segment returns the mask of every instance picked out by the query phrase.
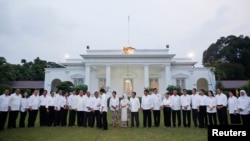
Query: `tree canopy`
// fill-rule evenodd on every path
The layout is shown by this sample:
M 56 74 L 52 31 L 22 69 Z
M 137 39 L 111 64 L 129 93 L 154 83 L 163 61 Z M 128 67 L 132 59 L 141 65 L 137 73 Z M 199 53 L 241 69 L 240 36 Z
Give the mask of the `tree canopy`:
M 241 36 L 228 35 L 230 36 L 219 38 L 216 42 L 211 44 L 203 53 L 203 58 L 202 62 L 205 67 L 210 67 L 214 68 L 215 75 L 217 80 L 246 80 L 250 79 L 250 59 L 248 58 L 250 53 L 250 38 L 247 36 L 239 35 Z

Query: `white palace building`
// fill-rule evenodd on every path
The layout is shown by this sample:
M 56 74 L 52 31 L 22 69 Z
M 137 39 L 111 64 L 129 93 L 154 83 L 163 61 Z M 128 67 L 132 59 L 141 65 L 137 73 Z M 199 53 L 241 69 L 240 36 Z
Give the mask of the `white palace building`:
M 168 85 L 180 85 L 183 90 L 183 88 L 190 89 L 195 88 L 215 91 L 215 77 L 209 68 L 199 67 L 194 67 L 197 62 L 193 62 L 191 58 L 175 58 L 175 54 L 169 54 L 169 49 L 135 49 L 129 50 L 129 48 L 125 48 L 122 50 L 97 50 L 87 49 L 85 54 L 80 55 L 83 59 L 67 59 L 65 63 L 61 63 L 65 68 L 45 68 L 45 80 L 44 89 L 51 90 L 56 90 L 56 85 L 63 81 L 70 81 L 75 85 L 85 84 L 88 85 L 88 89 L 92 94 L 97 91 L 102 87 L 108 90 L 108 92 L 117 91 L 117 95 L 121 96 L 124 92 L 129 94 L 133 91 L 137 92 L 137 96 L 142 96 L 144 88 L 158 88 L 160 94 L 164 94 Z M 130 51 L 132 52 L 125 52 Z

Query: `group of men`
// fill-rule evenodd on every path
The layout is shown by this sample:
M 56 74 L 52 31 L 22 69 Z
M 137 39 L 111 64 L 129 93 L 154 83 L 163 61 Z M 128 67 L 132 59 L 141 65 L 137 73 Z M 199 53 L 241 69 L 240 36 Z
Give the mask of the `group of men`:
M 81 89 L 77 95 L 74 89 L 69 96 L 69 92 L 64 92 L 60 90 L 56 93 L 52 90 L 49 95 L 45 89 L 40 96 L 39 92 L 36 88 L 28 98 L 27 91 L 23 95 L 20 93 L 20 89 L 16 89 L 14 93 L 10 94 L 9 89 L 5 89 L 3 94 L 0 97 L 0 130 L 4 130 L 5 125 L 8 116 L 8 121 L 7 128 L 9 129 L 16 128 L 17 118 L 20 111 L 19 126 L 20 128 L 25 127 L 25 123 L 26 115 L 28 115 L 28 122 L 27 127 L 34 127 L 38 112 L 40 116 L 40 126 L 75 126 L 75 121 L 77 118 L 77 126 L 88 127 L 94 127 L 95 121 L 97 122 L 96 127 L 106 130 L 108 129 L 107 120 L 107 99 L 104 88 L 95 92 L 93 97 L 90 96 L 90 92 L 85 92 Z
M 85 92 L 81 90 L 77 93 L 75 89 L 70 93 L 60 90 L 56 93 L 52 90 L 49 95 L 45 89 L 39 97 L 39 91 L 35 89 L 29 97 L 25 95 L 22 96 L 17 88 L 13 94 L 9 95 L 9 91 L 7 88 L 0 97 L 0 130 L 4 130 L 5 123 L 8 115 L 8 129 L 16 128 L 16 122 L 19 111 L 20 115 L 19 127 L 25 127 L 24 123 L 27 112 L 28 114 L 28 127 L 34 127 L 38 112 L 40 112 L 40 126 L 74 126 L 76 121 L 78 127 L 96 127 L 104 130 L 108 129 L 107 115 L 108 109 L 108 103 L 107 105 L 108 98 L 103 88 L 95 92 L 93 97 L 89 91 Z M 192 94 L 188 94 L 186 89 L 183 89 L 181 95 L 175 89 L 172 94 L 166 93 L 164 97 L 160 94 L 158 92 L 157 88 L 154 88 L 151 95 L 147 89 L 144 90 L 144 94 L 140 101 L 135 92 L 132 93 L 128 103 L 129 110 L 131 117 L 130 121 L 131 127 L 140 127 L 139 116 L 139 112 L 142 111 L 143 117 L 143 127 L 152 127 L 152 118 L 155 127 L 159 127 L 160 125 L 161 110 L 163 109 L 164 125 L 166 127 L 179 127 L 183 124 L 184 127 L 191 127 L 191 116 L 195 127 L 205 128 L 208 124 L 207 115 L 209 118 L 209 123 L 212 124 L 212 120 L 216 120 L 218 115 L 219 125 L 228 125 L 228 108 L 226 107 L 232 108 L 230 105 L 229 98 L 218 88 L 215 97 L 211 94 L 211 90 L 206 96 L 204 91 L 202 88 L 198 93 L 194 87 L 192 90 Z M 248 123 L 250 115 L 250 101 L 246 93 L 241 93 L 241 97 L 237 98 L 236 104 L 233 108 L 233 111 L 238 111 L 244 121 L 243 123 Z

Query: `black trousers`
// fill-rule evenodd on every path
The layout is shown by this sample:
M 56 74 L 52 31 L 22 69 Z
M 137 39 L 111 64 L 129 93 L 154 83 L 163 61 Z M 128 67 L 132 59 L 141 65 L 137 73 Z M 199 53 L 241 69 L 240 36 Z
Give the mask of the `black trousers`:
M 153 110 L 154 124 L 154 126 L 159 127 L 160 123 L 160 110 Z
M 61 116 L 60 122 L 61 120 L 61 126 L 66 126 L 67 124 L 67 123 L 68 109 L 61 108 L 61 115 L 60 118 Z
M 164 116 L 163 114 L 164 118 L 164 126 L 167 127 L 171 127 L 171 113 L 172 111 L 170 107 L 165 107 L 163 108 L 163 112 Z
M 139 127 L 139 112 L 131 112 L 131 127 L 134 127 L 134 123 L 135 121 L 136 127 Z
M 39 110 L 29 110 L 28 124 L 28 127 L 34 127 L 37 115 L 38 111 Z
M 47 125 L 46 121 L 47 113 L 45 106 L 40 106 L 39 111 L 40 127 L 41 126 L 46 126 Z
M 1 111 L 0 114 L 0 130 L 3 130 L 7 119 L 8 113 L 9 112 Z
M 194 125 L 196 128 L 198 125 L 199 121 L 197 120 L 199 120 L 198 116 L 199 117 L 198 115 L 199 113 L 197 109 L 192 109 L 192 117 Z
M 207 106 L 199 106 L 199 128 L 203 128 L 207 127 L 208 122 L 207 119 L 207 114 L 206 110 Z
M 102 124 L 100 111 L 99 110 L 95 110 L 93 114 L 93 116 L 92 121 L 94 127 L 95 124 L 95 120 L 96 122 L 96 127 L 98 128 L 102 128 L 103 125 Z
M 178 127 L 182 126 L 181 125 L 181 114 L 180 110 L 172 110 L 172 117 L 173 127 L 176 127 L 176 119 L 177 117 Z
M 108 126 L 107 117 L 107 112 L 103 111 L 101 114 L 101 117 L 103 125 L 103 130 L 108 130 Z
M 69 113 L 69 120 L 68 123 L 69 121 L 69 126 L 74 126 L 76 117 L 76 110 L 70 110 Z
M 152 125 L 151 111 L 152 110 L 143 110 L 143 126 L 146 127 L 148 126 L 150 128 Z
M 249 121 L 250 117 L 250 114 L 246 115 L 241 115 L 242 124 L 248 126 L 250 126 L 250 119 Z
M 227 109 L 227 108 L 228 107 L 222 107 L 221 109 L 217 109 L 218 118 L 220 126 L 221 125 L 228 125 Z
M 79 126 L 83 126 L 84 115 L 84 111 L 77 111 L 77 125 Z
M 20 127 L 21 128 L 25 127 L 25 121 L 27 113 L 27 111 L 23 112 L 20 112 L 19 128 Z
M 230 118 L 231 124 L 241 124 L 241 119 L 240 114 L 230 114 Z
M 184 127 L 190 127 L 191 125 L 191 110 L 182 110 L 183 124 Z
M 93 119 L 92 114 L 93 116 L 92 112 L 84 112 L 83 126 L 86 127 L 88 126 L 89 127 L 93 128 Z
M 215 113 L 207 113 L 208 117 L 209 126 L 210 125 L 217 125 L 217 114 Z
M 55 121 L 54 126 L 59 126 L 61 123 L 61 116 L 60 118 L 61 114 L 61 109 L 57 110 L 55 112 Z
M 18 116 L 19 111 L 10 111 L 9 113 L 8 124 L 8 128 L 16 128 L 16 120 Z
M 48 107 L 49 113 L 47 113 L 47 126 L 52 126 L 54 124 L 55 116 L 55 107 L 54 106 L 50 106 Z

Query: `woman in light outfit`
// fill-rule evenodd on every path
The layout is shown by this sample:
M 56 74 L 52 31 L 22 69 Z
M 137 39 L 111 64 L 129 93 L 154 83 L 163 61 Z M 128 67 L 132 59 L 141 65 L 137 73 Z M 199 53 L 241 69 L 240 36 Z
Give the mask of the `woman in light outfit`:
M 120 102 L 121 114 L 121 127 L 128 127 L 128 115 L 129 101 L 126 94 L 123 94 L 122 99 Z

